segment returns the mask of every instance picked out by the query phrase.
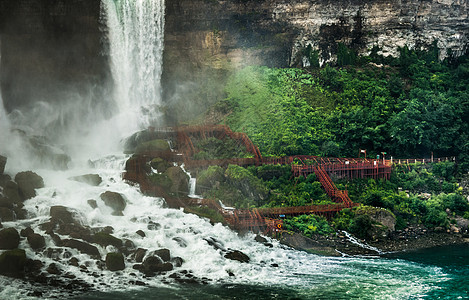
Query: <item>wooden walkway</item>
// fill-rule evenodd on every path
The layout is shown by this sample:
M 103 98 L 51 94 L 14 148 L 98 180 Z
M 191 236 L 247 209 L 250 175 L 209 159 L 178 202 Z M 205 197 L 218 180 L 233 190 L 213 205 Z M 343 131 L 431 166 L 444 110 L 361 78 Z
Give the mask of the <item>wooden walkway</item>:
M 454 160 L 454 158 L 434 159 L 389 160 L 379 159 L 349 158 L 332 158 L 302 155 L 281 157 L 273 157 L 263 158 L 259 150 L 244 133 L 232 132 L 228 126 L 222 125 L 213 126 L 192 126 L 172 128 L 150 129 L 159 138 L 166 136 L 177 137 L 177 151 L 155 152 L 148 152 L 137 156 L 129 160 L 126 165 L 126 172 L 122 175 L 125 180 L 138 183 L 143 193 L 156 196 L 164 197 L 171 208 L 183 207 L 187 205 L 202 205 L 207 206 L 220 212 L 231 227 L 237 230 L 246 230 L 266 232 L 274 232 L 282 229 L 282 221 L 279 216 L 310 214 L 316 214 L 330 218 L 339 211 L 345 208 L 350 208 L 360 205 L 351 201 L 346 190 L 338 190 L 330 176 L 337 178 L 357 178 L 390 179 L 392 164 L 426 163 L 447 160 Z M 222 208 L 217 201 L 206 199 L 188 199 L 184 201 L 169 195 L 160 187 L 149 182 L 146 170 L 147 163 L 154 157 L 160 157 L 185 164 L 186 168 L 199 168 L 214 165 L 225 166 L 232 164 L 241 166 L 260 165 L 290 165 L 293 176 L 297 177 L 302 176 L 306 177 L 314 173 L 327 194 L 336 204 L 289 207 L 226 210 Z M 205 160 L 198 160 L 192 159 L 193 155 L 199 151 L 194 145 L 193 140 L 207 139 L 211 137 L 219 139 L 229 138 L 235 140 L 239 147 L 244 147 L 248 153 L 252 154 L 252 158 L 240 158 Z

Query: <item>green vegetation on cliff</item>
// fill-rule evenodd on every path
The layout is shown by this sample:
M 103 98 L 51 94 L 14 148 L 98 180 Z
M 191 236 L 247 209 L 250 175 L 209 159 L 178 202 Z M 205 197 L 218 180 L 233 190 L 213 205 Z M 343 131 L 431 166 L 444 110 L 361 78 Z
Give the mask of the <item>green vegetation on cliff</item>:
M 467 57 L 439 62 L 437 51 L 418 52 L 403 48 L 399 59 L 384 58 L 372 53 L 372 57 L 355 60 L 356 65 L 345 65 L 341 68 L 326 66 L 320 69 L 275 69 L 264 67 L 248 67 L 239 71 L 232 76 L 226 85 L 227 98 L 215 106 L 215 110 L 232 112 L 224 120 L 233 130 L 246 132 L 264 155 L 287 155 L 300 154 L 334 156 L 357 156 L 359 149 L 367 149 L 368 156 L 375 156 L 384 151 L 395 157 L 430 157 L 432 151 L 435 157 L 456 156 L 462 168 L 467 171 L 469 160 L 469 62 Z M 380 67 L 376 63 L 385 63 Z M 369 64 L 372 59 L 375 64 Z
M 399 58 L 381 57 L 375 47 L 369 57 L 358 57 L 354 52 L 341 45 L 336 66 L 327 65 L 321 68 L 315 63 L 308 69 L 279 69 L 251 66 L 235 72 L 225 86 L 226 98 L 212 107 L 210 114 L 216 114 L 235 131 L 245 132 L 259 148 L 264 156 L 299 155 L 313 155 L 343 157 L 356 157 L 360 149 L 366 149 L 368 156 L 374 158 L 386 151 L 386 158 L 421 158 L 455 156 L 457 163 L 449 161 L 427 165 L 395 165 L 391 180 L 342 180 L 337 182 L 338 187 L 349 190 L 352 201 L 384 209 L 394 218 L 396 230 L 404 228 L 409 224 L 422 224 L 429 228 L 448 228 L 463 217 L 469 217 L 469 206 L 466 193 L 457 184 L 469 169 L 469 56 L 439 61 L 436 47 L 427 51 L 417 51 L 401 48 Z M 245 176 L 241 183 L 236 183 L 237 177 L 224 169 L 210 170 L 216 181 L 202 171 L 201 180 L 211 182 L 205 190 L 205 195 L 221 199 L 236 207 L 271 206 L 293 206 L 330 203 L 315 176 L 292 179 L 289 166 L 248 167 L 244 172 L 240 166 L 236 172 Z M 332 224 L 337 229 L 347 230 L 365 238 L 374 230 L 386 232 L 386 228 L 380 228 L 370 216 L 354 209 L 344 211 L 335 218 Z M 286 227 L 308 234 L 316 227 L 316 218 L 304 217 L 286 220 Z M 261 197 L 255 191 L 268 189 Z M 306 51 L 310 61 L 314 53 Z

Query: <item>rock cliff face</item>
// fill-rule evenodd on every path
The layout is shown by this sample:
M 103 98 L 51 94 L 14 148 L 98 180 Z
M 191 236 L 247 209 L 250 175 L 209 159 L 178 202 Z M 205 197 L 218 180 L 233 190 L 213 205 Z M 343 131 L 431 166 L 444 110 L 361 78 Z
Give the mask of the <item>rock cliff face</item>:
M 164 74 L 165 101 L 174 107 L 197 94 L 211 102 L 218 100 L 223 94 L 216 82 L 224 79 L 231 69 L 250 64 L 259 64 L 281 67 L 304 64 L 303 50 L 309 46 L 320 51 L 321 63 L 333 59 L 339 42 L 366 54 L 373 46 L 379 46 L 383 55 L 396 55 L 398 46 L 422 47 L 436 40 L 443 56 L 449 48 L 456 55 L 465 53 L 468 43 L 469 29 L 468 0 L 229 0 L 166 0 L 166 16 Z M 102 84 L 108 75 L 107 59 L 103 54 L 102 32 L 99 25 L 100 0 L 0 0 L 1 81 L 3 96 L 8 110 L 38 98 L 51 98 L 51 92 L 59 99 L 61 91 L 75 87 L 81 83 Z M 179 113 L 184 115 L 184 111 L 194 107 L 184 107 Z
M 100 8 L 100 0 L 0 0 L 0 54 L 1 58 L 0 77 L 3 98 L 8 111 L 28 104 L 33 101 L 60 101 L 71 93 L 82 93 L 94 86 L 103 84 L 108 72 L 107 59 L 103 54 L 102 35 L 99 24 Z
M 304 54 L 308 46 L 319 51 L 319 59 L 321 63 L 333 60 L 340 42 L 365 55 L 375 46 L 381 49 L 380 54 L 398 56 L 398 47 L 408 46 L 412 48 L 426 47 L 436 41 L 442 57 L 450 50 L 456 55 L 462 55 L 466 50 L 469 38 L 468 0 L 279 0 L 167 0 L 165 47 L 164 83 L 166 99 L 177 107 L 173 115 L 183 115 L 186 110 L 196 113 L 203 106 L 197 105 L 197 98 L 202 90 L 209 91 L 202 96 L 209 102 L 213 102 L 223 97 L 223 92 L 217 89 L 217 82 L 233 69 L 244 65 L 255 64 L 280 67 L 293 66 L 303 66 L 309 63 Z M 194 103 L 194 106 L 177 105 L 178 101 L 182 103 Z
M 343 0 L 337 1 L 323 0 L 167 0 L 167 18 L 166 47 L 173 57 L 182 52 L 191 60 L 192 64 L 210 64 L 214 67 L 222 67 L 224 59 L 235 65 L 257 63 L 285 66 L 293 64 L 299 51 L 309 45 L 314 49 L 320 50 L 322 59 L 329 60 L 336 51 L 337 43 L 342 43 L 357 50 L 361 53 L 366 53 L 374 46 L 380 47 L 383 55 L 397 55 L 397 47 L 424 47 L 436 40 L 443 56 L 449 48 L 456 54 L 462 54 L 467 48 L 469 31 L 468 0 Z

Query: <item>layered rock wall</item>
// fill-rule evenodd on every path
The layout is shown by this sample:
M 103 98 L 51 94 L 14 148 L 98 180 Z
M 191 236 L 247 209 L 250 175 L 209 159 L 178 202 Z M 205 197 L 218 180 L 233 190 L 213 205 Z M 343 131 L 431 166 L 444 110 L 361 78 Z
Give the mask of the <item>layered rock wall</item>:
M 217 82 L 224 80 L 231 70 L 247 65 L 253 64 L 283 67 L 300 65 L 304 62 L 302 50 L 309 46 L 320 51 L 321 62 L 333 60 L 338 43 L 343 43 L 363 53 L 367 53 L 373 46 L 379 46 L 383 55 L 397 55 L 397 46 L 423 47 L 437 41 L 443 57 L 449 49 L 458 56 L 466 51 L 469 33 L 468 0 L 224 0 L 166 0 L 166 22 L 163 84 L 165 92 L 165 101 L 169 103 L 187 102 L 189 95 L 198 95 L 214 102 L 224 95 Z M 82 85 L 102 85 L 109 75 L 103 40 L 105 34 L 99 21 L 100 11 L 100 0 L 0 0 L 1 85 L 5 104 L 9 111 L 35 99 L 60 98 L 63 92 Z

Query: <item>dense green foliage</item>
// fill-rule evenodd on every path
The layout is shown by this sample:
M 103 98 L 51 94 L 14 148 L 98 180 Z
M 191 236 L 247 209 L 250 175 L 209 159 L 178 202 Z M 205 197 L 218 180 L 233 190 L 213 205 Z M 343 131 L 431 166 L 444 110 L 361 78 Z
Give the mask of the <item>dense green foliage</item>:
M 332 203 L 313 174 L 305 178 L 291 178 L 291 166 L 271 165 L 266 165 L 257 167 L 253 166 L 246 168 L 234 165 L 229 165 L 226 169 L 216 166 L 212 166 L 200 172 L 197 177 L 198 192 L 202 193 L 204 197 L 208 198 L 221 200 L 224 204 L 240 208 L 263 207 L 300 206 L 314 204 L 328 204 Z
M 247 67 L 234 74 L 226 85 L 227 98 L 220 107 L 232 109 L 232 113 L 225 121 L 233 130 L 246 132 L 264 155 L 284 155 L 301 154 L 335 156 L 357 156 L 359 149 L 367 149 L 368 156 L 375 156 L 383 151 L 395 157 L 410 158 L 430 157 L 432 151 L 435 157 L 457 156 L 461 167 L 467 171 L 469 159 L 469 59 L 465 57 L 458 60 L 438 61 L 438 51 L 433 50 L 426 52 L 412 51 L 405 47 L 401 49 L 401 57 L 394 59 L 381 57 L 374 52 L 367 58 L 358 58 L 343 45 L 339 48 L 340 68 L 327 66 L 308 70 L 292 69 L 273 69 L 265 67 Z M 382 67 L 366 62 L 385 63 Z
M 396 165 L 390 181 L 363 180 L 339 181 L 337 187 L 349 190 L 352 201 L 366 205 L 385 208 L 396 216 L 396 229 L 402 229 L 410 223 L 419 223 L 431 228 L 438 227 L 447 228 L 456 216 L 469 217 L 469 205 L 457 183 L 459 177 L 469 170 L 469 57 L 449 58 L 440 62 L 436 46 L 426 51 L 414 51 L 406 47 L 400 48 L 400 58 L 381 57 L 377 48 L 373 48 L 369 57 L 361 57 L 341 43 L 338 47 L 337 64 L 318 67 L 318 52 L 307 46 L 301 53 L 311 64 L 307 69 L 278 69 L 251 66 L 235 72 L 225 86 L 226 98 L 212 107 L 233 130 L 245 132 L 259 148 L 264 156 L 298 155 L 302 154 L 341 157 L 356 157 L 361 149 L 366 149 L 369 158 L 386 152 L 386 158 L 421 158 L 455 156 L 458 163 L 450 161 L 429 165 Z M 201 174 L 203 180 L 213 183 L 216 176 L 218 185 L 210 184 L 207 195 L 229 200 L 232 205 L 239 207 L 262 206 L 293 206 L 331 203 L 314 176 L 292 179 L 289 166 L 263 166 L 226 170 L 213 169 Z M 349 231 L 362 238 L 368 237 L 371 228 L 376 226 L 366 214 L 355 214 L 356 210 L 343 210 L 333 222 L 335 228 Z M 286 220 L 286 227 L 308 234 L 312 233 L 312 228 L 318 228 L 315 217 L 304 216 Z M 251 191 L 267 191 L 259 196 Z
M 242 158 L 252 157 L 252 154 L 247 152 L 244 148 L 237 145 L 233 139 L 227 138 L 223 139 L 219 139 L 213 137 L 201 140 L 196 143 L 196 147 L 202 150 L 194 154 L 193 158 L 196 159 L 208 160 L 217 159 Z
M 330 226 L 325 218 L 319 216 L 313 215 L 301 215 L 297 217 L 290 218 L 284 219 L 284 230 L 293 230 L 301 232 L 303 235 L 311 237 L 312 234 L 317 234 L 326 235 L 334 232 L 334 229 Z
M 403 227 L 409 222 L 422 223 L 428 227 L 448 227 L 450 218 L 457 216 L 464 216 L 469 210 L 469 204 L 454 181 L 452 173 L 455 167 L 453 162 L 444 162 L 427 165 L 415 164 L 394 167 L 393 175 L 390 181 L 360 180 L 341 180 L 339 186 L 346 186 L 353 201 L 367 205 L 389 209 L 397 216 L 397 230 Z

